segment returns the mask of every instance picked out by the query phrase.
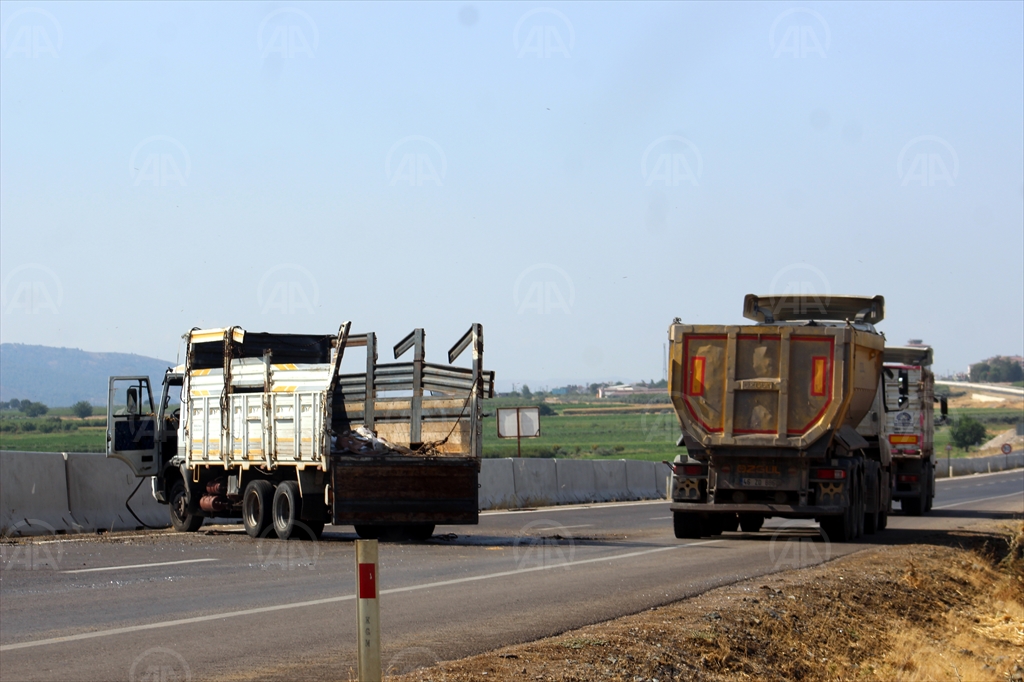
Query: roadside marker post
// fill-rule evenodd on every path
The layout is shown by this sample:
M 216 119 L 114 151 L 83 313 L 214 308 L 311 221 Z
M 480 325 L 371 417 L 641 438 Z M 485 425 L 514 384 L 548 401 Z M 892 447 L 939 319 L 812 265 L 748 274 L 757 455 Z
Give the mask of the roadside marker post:
M 358 678 L 360 682 L 382 682 L 382 672 L 380 638 L 380 619 L 378 577 L 378 540 L 356 540 L 356 563 L 358 638 L 359 643 L 357 653 Z

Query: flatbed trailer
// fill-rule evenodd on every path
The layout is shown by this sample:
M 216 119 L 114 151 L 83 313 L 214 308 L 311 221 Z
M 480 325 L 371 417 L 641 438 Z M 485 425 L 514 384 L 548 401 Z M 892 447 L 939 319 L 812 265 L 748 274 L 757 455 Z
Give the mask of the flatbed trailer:
M 474 524 L 478 522 L 478 477 L 482 444 L 481 399 L 493 395 L 494 374 L 483 369 L 483 329 L 475 323 L 448 352 L 448 365 L 425 362 L 423 329 L 416 329 L 393 347 L 395 360 L 412 351 L 410 362 L 378 363 L 376 334 L 351 334 L 347 321 L 335 335 L 248 333 L 238 327 L 192 331 L 186 334 L 186 364 L 166 371 L 160 403 L 154 405 L 148 377 L 110 377 L 108 405 L 108 456 L 124 460 L 138 476 L 152 476 L 155 499 L 168 505 L 171 523 L 178 531 L 196 531 L 206 517 L 241 518 L 250 536 L 319 536 L 326 523 L 354 525 L 361 537 L 429 537 L 436 524 Z M 365 372 L 342 374 L 340 369 L 347 350 L 366 349 Z M 473 352 L 470 368 L 453 365 L 468 348 Z M 174 393 L 180 393 L 180 408 L 174 409 Z

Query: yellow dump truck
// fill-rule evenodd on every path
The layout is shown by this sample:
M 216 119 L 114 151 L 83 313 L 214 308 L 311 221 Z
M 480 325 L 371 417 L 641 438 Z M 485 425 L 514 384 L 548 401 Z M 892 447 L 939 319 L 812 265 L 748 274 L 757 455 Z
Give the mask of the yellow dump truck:
M 670 348 L 669 389 L 683 433 L 679 443 L 687 450 L 672 463 L 672 509 L 676 536 L 684 539 L 718 534 L 726 530 L 758 531 L 766 517 L 816 519 L 829 540 L 844 542 L 885 527 L 891 506 L 892 478 L 889 451 L 879 446 L 882 424 L 880 409 L 884 337 L 873 327 L 885 317 L 883 297 L 755 296 L 745 297 L 743 314 L 753 325 L 688 325 L 676 320 L 669 329 Z

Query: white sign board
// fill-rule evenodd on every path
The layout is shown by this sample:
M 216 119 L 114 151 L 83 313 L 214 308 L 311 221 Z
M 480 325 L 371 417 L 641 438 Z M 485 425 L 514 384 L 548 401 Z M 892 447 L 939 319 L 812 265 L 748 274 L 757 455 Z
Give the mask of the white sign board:
M 499 438 L 532 438 L 540 436 L 540 430 L 539 407 L 522 407 L 518 408 L 497 408 L 497 425 Z

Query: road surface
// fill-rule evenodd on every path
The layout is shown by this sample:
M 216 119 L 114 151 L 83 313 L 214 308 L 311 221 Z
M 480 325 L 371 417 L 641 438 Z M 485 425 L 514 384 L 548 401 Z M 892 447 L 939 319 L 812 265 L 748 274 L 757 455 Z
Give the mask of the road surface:
M 0 588 L 0 680 L 130 680 L 350 678 L 355 665 L 354 535 L 348 527 L 329 527 L 322 542 L 253 541 L 235 526 L 204 534 L 140 533 L 4 546 Z M 441 528 L 428 544 L 381 543 L 380 578 L 384 663 L 396 672 L 538 638 L 678 600 L 732 582 L 848 554 L 873 544 L 925 542 L 983 519 L 1020 518 L 1024 510 L 1024 470 L 938 481 L 934 512 L 921 517 L 891 516 L 888 530 L 847 545 L 820 543 L 812 523 L 772 520 L 757 534 L 728 533 L 719 538 L 683 542 L 673 537 L 667 501 L 550 508 L 482 514 L 480 526 Z

